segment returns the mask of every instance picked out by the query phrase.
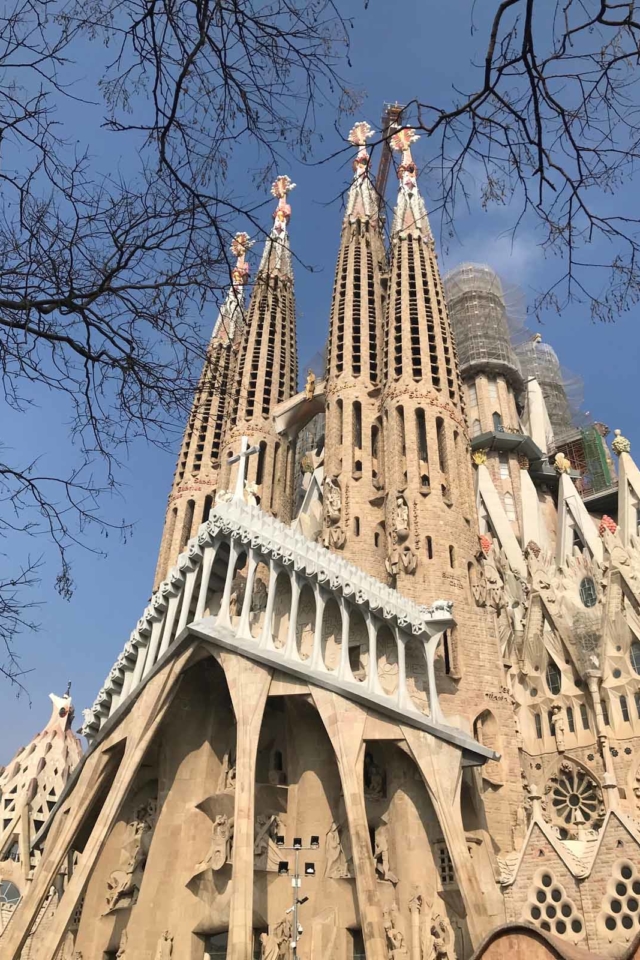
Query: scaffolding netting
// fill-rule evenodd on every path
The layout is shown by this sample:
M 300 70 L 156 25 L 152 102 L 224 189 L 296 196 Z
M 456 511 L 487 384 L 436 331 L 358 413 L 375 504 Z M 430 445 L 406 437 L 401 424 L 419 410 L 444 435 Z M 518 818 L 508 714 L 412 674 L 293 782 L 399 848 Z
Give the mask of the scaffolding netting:
M 522 309 L 521 297 L 516 296 L 508 298 L 498 275 L 487 265 L 472 263 L 464 263 L 447 274 L 444 279 L 444 284 L 449 314 L 456 343 L 461 373 L 468 376 L 477 368 L 486 373 L 502 373 L 518 391 L 523 387 L 520 366 L 511 342 L 511 328 L 523 326 L 519 315 Z

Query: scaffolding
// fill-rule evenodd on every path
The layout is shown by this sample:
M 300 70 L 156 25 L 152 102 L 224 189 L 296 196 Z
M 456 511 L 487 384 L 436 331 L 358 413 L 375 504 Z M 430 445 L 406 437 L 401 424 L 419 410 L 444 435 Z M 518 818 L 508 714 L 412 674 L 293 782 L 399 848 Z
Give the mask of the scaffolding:
M 545 343 L 537 335 L 524 343 L 515 346 L 515 350 L 519 360 L 522 372 L 527 379 L 534 378 L 538 381 L 545 401 L 550 422 L 553 429 L 555 439 L 558 444 L 566 437 L 576 433 L 576 427 L 574 415 L 567 391 L 568 378 L 561 369 L 558 358 L 554 350 L 549 344 Z
M 511 342 L 511 325 L 521 326 L 515 317 L 510 318 L 504 288 L 498 276 L 487 264 L 464 263 L 447 274 L 443 280 L 450 319 L 457 349 L 461 373 L 465 377 L 477 372 L 502 374 L 518 393 L 523 388 L 523 380 L 519 362 Z

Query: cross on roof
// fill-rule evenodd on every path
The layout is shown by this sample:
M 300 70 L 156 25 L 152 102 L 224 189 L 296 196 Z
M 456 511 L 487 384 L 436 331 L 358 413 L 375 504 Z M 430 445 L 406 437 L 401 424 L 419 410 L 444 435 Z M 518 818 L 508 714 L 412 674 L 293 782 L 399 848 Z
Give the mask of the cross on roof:
M 234 492 L 233 499 L 237 499 L 244 500 L 245 473 L 247 458 L 260 452 L 260 448 L 256 446 L 249 447 L 249 440 L 247 436 L 241 437 L 241 448 L 238 454 L 229 458 L 228 463 L 230 464 L 239 463 Z

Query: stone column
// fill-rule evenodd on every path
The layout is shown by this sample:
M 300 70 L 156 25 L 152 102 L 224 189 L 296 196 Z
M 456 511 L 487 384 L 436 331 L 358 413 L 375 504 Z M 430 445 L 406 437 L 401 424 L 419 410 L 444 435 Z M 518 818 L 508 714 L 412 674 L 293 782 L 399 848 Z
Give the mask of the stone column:
M 227 960 L 252 960 L 254 861 L 255 811 L 255 776 L 257 749 L 264 710 L 272 676 L 272 671 L 237 654 L 219 651 L 216 655 L 225 673 L 236 718 L 237 737 L 232 884 L 229 918 Z
M 364 795 L 363 772 L 364 749 L 363 734 L 367 713 L 360 706 L 326 690 L 311 686 L 312 695 L 335 751 L 340 775 L 352 845 L 352 852 L 361 925 L 367 960 L 388 960 L 382 906 L 378 897 L 377 884 L 368 827 Z
M 402 730 L 427 787 L 442 829 L 454 867 L 457 880 L 467 913 L 467 922 L 472 944 L 476 947 L 494 924 L 487 905 L 492 906 L 488 887 L 484 892 L 475 871 L 467 846 L 460 809 L 461 763 L 461 750 L 422 731 L 409 727 L 401 727 Z

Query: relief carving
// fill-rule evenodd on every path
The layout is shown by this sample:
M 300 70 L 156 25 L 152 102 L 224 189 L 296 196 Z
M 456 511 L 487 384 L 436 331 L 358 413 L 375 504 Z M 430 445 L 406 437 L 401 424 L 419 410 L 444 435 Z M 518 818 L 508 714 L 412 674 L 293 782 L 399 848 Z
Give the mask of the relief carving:
M 155 960 L 171 960 L 173 952 L 173 936 L 167 931 L 165 931 L 158 943 L 155 956 Z
M 124 866 L 112 872 L 107 881 L 107 891 L 105 915 L 116 909 L 133 906 L 137 900 L 148 855 L 157 812 L 157 800 L 151 799 L 136 810 L 134 818 L 128 825 L 128 838 L 122 846 L 126 857 Z
M 325 866 L 324 877 L 330 879 L 344 879 L 350 876 L 347 866 L 347 862 L 342 845 L 339 828 L 333 820 L 326 835 L 325 844 Z
M 398 883 L 398 877 L 390 870 L 389 851 L 388 825 L 385 819 L 381 818 L 379 825 L 375 828 L 375 842 L 373 855 L 375 870 L 381 880 L 389 882 L 395 885 Z
M 276 836 L 284 834 L 284 827 L 277 815 L 260 814 L 256 817 L 254 841 L 254 860 L 255 870 L 277 871 L 280 858 L 280 852 L 276 844 Z
M 280 951 L 278 941 L 271 935 L 267 933 L 262 933 L 260 936 L 261 952 L 261 960 L 279 960 L 280 956 Z
M 234 819 L 222 814 L 217 814 L 213 823 L 211 843 L 206 856 L 196 867 L 196 874 L 209 868 L 216 872 L 232 859 L 233 827 Z

